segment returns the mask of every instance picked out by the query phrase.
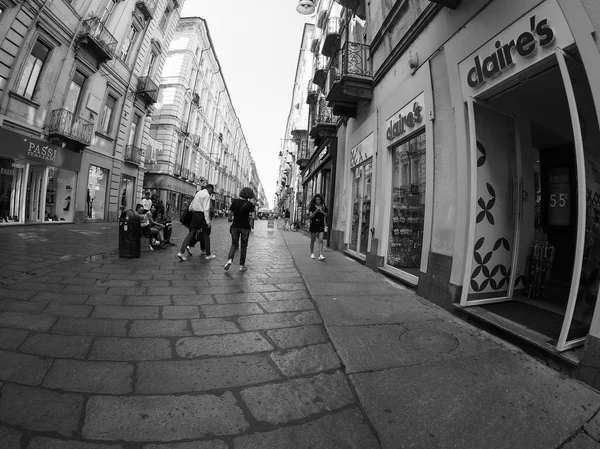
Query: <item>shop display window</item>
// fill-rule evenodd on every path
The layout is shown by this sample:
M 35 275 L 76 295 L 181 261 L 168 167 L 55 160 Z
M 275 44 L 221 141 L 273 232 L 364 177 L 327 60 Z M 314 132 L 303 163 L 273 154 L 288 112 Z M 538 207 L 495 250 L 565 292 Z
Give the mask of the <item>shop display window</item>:
M 372 161 L 356 167 L 353 171 L 352 211 L 351 232 L 349 249 L 366 255 L 368 247 L 369 230 L 370 224 L 371 202 Z
M 76 173 L 71 171 L 54 167 L 48 167 L 49 171 L 48 176 L 48 183 L 46 188 L 45 211 L 45 221 L 60 221 L 73 222 L 75 217 L 74 188 L 76 184 Z
M 386 263 L 392 267 L 406 271 L 418 277 L 420 267 L 423 238 L 426 177 L 426 147 L 425 134 L 422 133 L 392 149 L 393 165 L 391 218 L 389 243 Z
M 134 205 L 135 189 L 135 178 L 124 174 L 122 177 L 120 190 L 121 194 L 120 199 L 120 212 L 130 209 L 135 210 L 136 203 Z
M 86 218 L 92 220 L 101 220 L 105 218 L 106 209 L 106 200 L 109 174 L 108 170 L 92 165 L 90 165 L 88 180 L 86 204 Z
M 24 182 L 24 175 L 27 162 L 18 160 L 12 158 L 0 157 L 0 224 L 18 223 L 20 219 L 19 213 L 21 202 L 22 183 Z

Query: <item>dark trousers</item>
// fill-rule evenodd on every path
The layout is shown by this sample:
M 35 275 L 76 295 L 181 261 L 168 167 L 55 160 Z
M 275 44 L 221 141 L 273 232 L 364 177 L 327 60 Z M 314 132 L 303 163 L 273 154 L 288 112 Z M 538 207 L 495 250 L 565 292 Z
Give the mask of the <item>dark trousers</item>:
M 231 227 L 230 229 L 230 233 L 232 237 L 232 243 L 228 255 L 228 259 L 233 259 L 238 248 L 240 239 L 241 238 L 240 265 L 244 265 L 246 257 L 247 251 L 248 242 L 250 234 L 250 229 Z
M 210 232 L 204 232 L 209 230 L 206 222 L 205 217 L 203 212 L 194 212 L 192 218 L 190 225 L 188 234 L 183 241 L 180 250 L 181 253 L 184 253 L 185 249 L 196 237 L 195 237 L 198 231 L 201 231 L 201 235 L 205 238 L 200 239 L 201 243 L 201 248 L 205 250 L 207 255 L 211 255 L 210 248 Z M 202 248 L 202 240 L 204 240 L 204 248 Z

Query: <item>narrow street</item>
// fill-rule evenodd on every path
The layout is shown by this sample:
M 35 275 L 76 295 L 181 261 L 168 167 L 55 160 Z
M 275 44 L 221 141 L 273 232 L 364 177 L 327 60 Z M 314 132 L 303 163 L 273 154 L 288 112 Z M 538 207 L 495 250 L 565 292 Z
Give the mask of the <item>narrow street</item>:
M 325 261 L 310 260 L 306 234 L 267 228 L 267 221 L 257 221 L 250 238 L 246 273 L 238 270 L 239 252 L 229 272 L 223 269 L 230 242 L 227 219 L 213 220 L 212 247 L 216 260 L 205 260 L 197 246 L 187 262 L 176 259 L 177 247 L 149 252 L 144 238 L 140 259 L 118 258 L 118 224 L 112 223 L 0 227 L 0 449 L 95 448 L 149 449 L 418 448 L 474 448 L 583 449 L 600 448 L 600 394 L 589 386 L 564 376 L 512 346 L 464 322 L 408 290 L 337 252 L 327 250 Z M 175 222 L 173 242 L 180 243 L 186 229 Z

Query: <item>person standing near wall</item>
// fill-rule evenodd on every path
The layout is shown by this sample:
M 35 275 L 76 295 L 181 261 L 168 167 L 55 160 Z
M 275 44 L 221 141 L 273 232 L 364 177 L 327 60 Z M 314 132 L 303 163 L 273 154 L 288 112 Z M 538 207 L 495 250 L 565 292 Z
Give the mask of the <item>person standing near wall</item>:
M 319 243 L 319 255 L 318 259 L 322 261 L 326 258 L 323 255 L 323 242 L 325 229 L 325 225 L 327 214 L 328 214 L 326 205 L 325 207 L 323 196 L 317 192 L 312 199 L 309 206 L 309 214 L 310 222 L 309 231 L 311 234 L 310 248 L 311 254 L 310 258 L 315 259 L 314 248 L 315 240 L 318 239 Z
M 251 230 L 251 224 L 254 219 L 255 205 L 249 200 L 255 197 L 254 191 L 249 187 L 243 187 L 239 194 L 240 198 L 233 201 L 230 207 L 229 215 L 233 217 L 230 229 L 230 233 L 232 237 L 232 242 L 228 256 L 228 260 L 224 266 L 224 270 L 229 270 L 232 263 L 241 240 L 240 263 L 239 271 L 246 271 L 247 267 L 245 263 L 247 251 L 248 242 Z
M 182 261 L 186 261 L 185 251 L 197 232 L 201 231 L 204 239 L 206 255 L 205 260 L 211 260 L 217 257 L 211 253 L 210 244 L 210 229 L 211 225 L 210 210 L 210 202 L 214 189 L 213 184 L 209 184 L 197 192 L 188 208 L 193 212 L 188 234 L 183 241 L 177 256 Z

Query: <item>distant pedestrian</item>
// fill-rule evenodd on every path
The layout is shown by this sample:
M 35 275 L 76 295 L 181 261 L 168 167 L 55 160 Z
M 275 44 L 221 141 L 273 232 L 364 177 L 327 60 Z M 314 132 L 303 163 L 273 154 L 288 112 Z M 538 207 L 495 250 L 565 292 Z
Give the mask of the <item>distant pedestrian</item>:
M 146 198 L 142 199 L 141 203 L 145 210 L 150 210 L 150 209 L 152 205 L 152 201 L 150 191 L 146 191 L 145 193 L 145 197 Z
M 290 219 L 291 215 L 289 209 L 286 209 L 284 215 L 284 220 L 285 218 L 284 225 L 284 230 L 289 230 L 290 228 Z
M 230 207 L 230 216 L 233 215 L 232 224 L 230 228 L 230 233 L 232 238 L 232 242 L 224 269 L 229 270 L 236 252 L 240 244 L 241 239 L 240 264 L 239 271 L 247 271 L 247 266 L 245 265 L 248 242 L 254 217 L 255 205 L 250 201 L 255 195 L 253 190 L 249 187 L 243 187 L 239 194 L 240 198 L 234 200 Z
M 323 251 L 323 243 L 327 213 L 327 207 L 325 206 L 323 196 L 317 192 L 312 199 L 309 206 L 309 214 L 310 222 L 309 231 L 311 234 L 310 248 L 311 254 L 310 258 L 315 259 L 314 248 L 315 240 L 318 239 L 319 245 L 319 260 L 324 260 Z
M 211 254 L 210 243 L 210 229 L 211 225 L 210 210 L 210 202 L 214 189 L 213 184 L 209 184 L 197 192 L 188 208 L 193 212 L 188 234 L 183 241 L 177 256 L 180 260 L 184 261 L 188 260 L 184 252 L 189 249 L 189 244 L 196 235 L 198 231 L 201 231 L 204 243 L 206 254 L 205 259 L 210 260 L 216 258 L 215 254 Z

